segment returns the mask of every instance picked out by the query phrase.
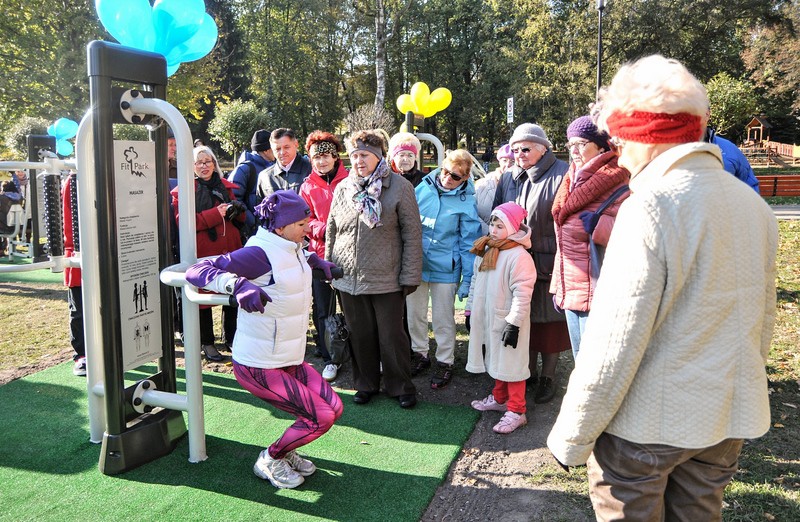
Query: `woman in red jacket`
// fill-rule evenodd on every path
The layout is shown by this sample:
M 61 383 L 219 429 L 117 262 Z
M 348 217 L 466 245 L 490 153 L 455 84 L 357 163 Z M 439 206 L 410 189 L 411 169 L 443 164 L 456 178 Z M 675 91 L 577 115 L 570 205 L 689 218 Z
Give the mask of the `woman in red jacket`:
M 195 184 L 196 240 L 198 258 L 230 253 L 242 247 L 239 229 L 233 222 L 244 223 L 243 204 L 235 199 L 232 191 L 236 186 L 222 177 L 218 161 L 212 150 L 205 145 L 193 149 L 194 162 Z M 207 359 L 211 361 L 222 361 L 223 357 L 214 346 L 215 339 L 211 307 L 200 307 L 201 345 Z M 223 328 L 226 339 L 232 341 L 235 330 L 236 316 L 237 312 L 235 308 L 223 306 Z M 172 190 L 173 206 L 178 224 L 178 187 Z
M 319 257 L 324 259 L 325 249 L 325 237 L 334 188 L 349 175 L 339 155 L 343 148 L 338 138 L 329 132 L 316 130 L 308 136 L 305 147 L 311 161 L 312 171 L 300 187 L 300 195 L 308 205 L 311 211 L 309 225 L 311 230 L 307 236 L 309 241 L 309 250 L 316 253 Z M 329 382 L 335 380 L 338 373 L 339 365 L 333 362 L 324 340 L 324 319 L 328 312 L 328 308 L 331 301 L 332 288 L 326 281 L 314 279 L 312 283 L 313 311 L 313 320 L 317 334 L 316 342 L 318 355 L 322 357 L 325 366 L 322 373 L 323 378 Z
M 608 135 L 598 129 L 589 116 L 582 116 L 571 123 L 567 130 L 568 145 L 572 163 L 556 195 L 552 209 L 556 231 L 557 250 L 550 290 L 555 295 L 554 304 L 565 311 L 573 355 L 577 357 L 581 336 L 590 307 L 593 291 L 591 280 L 589 232 L 592 229 L 592 239 L 596 245 L 605 246 L 608 241 L 618 208 L 628 192 L 619 197 L 597 218 L 594 213 L 618 188 L 627 185 L 631 174 L 617 163 L 617 153 L 610 150 Z

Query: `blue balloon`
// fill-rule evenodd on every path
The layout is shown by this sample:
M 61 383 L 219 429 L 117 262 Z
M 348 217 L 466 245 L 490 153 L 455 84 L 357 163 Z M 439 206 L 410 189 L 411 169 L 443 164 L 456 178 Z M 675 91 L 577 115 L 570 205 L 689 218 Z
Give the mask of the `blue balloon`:
M 166 56 L 176 46 L 189 39 L 196 33 L 205 13 L 205 6 L 203 0 L 158 0 L 153 4 L 152 21 L 156 36 L 156 41 L 154 50 Z
M 67 157 L 73 154 L 74 148 L 71 142 L 70 142 L 65 139 L 58 139 L 56 142 L 56 151 L 60 156 Z
M 215 19 L 206 13 L 198 31 L 192 38 L 186 42 L 187 52 L 182 55 L 182 62 L 189 62 L 201 59 L 212 51 L 217 42 L 218 36 L 218 28 Z
M 95 6 L 101 22 L 107 31 L 121 44 L 143 50 L 152 51 L 155 43 L 155 33 L 152 21 L 152 10 L 148 0 L 95 0 Z
M 52 135 L 56 137 L 57 140 L 68 139 L 73 138 L 77 133 L 78 125 L 75 121 L 65 118 L 59 118 L 53 125 L 54 132 Z
M 215 47 L 218 37 L 218 29 L 215 20 L 210 15 L 205 14 L 203 21 L 200 25 L 197 32 L 189 39 L 172 49 L 167 56 L 168 63 L 177 63 L 195 61 L 207 55 Z
M 47 128 L 47 134 L 55 137 L 55 126 L 56 125 L 52 124 Z
M 180 65 L 180 63 L 172 65 L 167 64 L 167 76 L 172 76 L 178 69 Z

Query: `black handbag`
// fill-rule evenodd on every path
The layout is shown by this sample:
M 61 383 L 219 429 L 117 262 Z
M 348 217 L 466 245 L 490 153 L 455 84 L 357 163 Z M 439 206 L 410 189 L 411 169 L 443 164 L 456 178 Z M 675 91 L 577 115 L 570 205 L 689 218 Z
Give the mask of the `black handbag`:
M 331 293 L 331 299 L 328 310 L 328 314 L 324 319 L 324 341 L 333 364 L 341 365 L 350 359 L 350 333 L 345 320 L 344 314 L 337 311 L 337 291 L 334 289 Z

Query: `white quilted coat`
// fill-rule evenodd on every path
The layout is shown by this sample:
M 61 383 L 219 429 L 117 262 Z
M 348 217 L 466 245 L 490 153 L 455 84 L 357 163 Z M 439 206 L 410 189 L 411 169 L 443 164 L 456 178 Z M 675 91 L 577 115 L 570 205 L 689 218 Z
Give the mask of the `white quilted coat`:
M 683 448 L 706 448 L 728 438 L 756 438 L 769 430 L 770 418 L 765 365 L 775 320 L 775 259 L 778 239 L 777 224 L 770 207 L 746 185 L 723 170 L 720 151 L 714 144 L 689 143 L 666 150 L 630 181 L 632 194 L 621 207 L 610 241 L 576 364 L 558 418 L 548 438 L 548 447 L 564 465 L 584 465 L 602 431 L 636 443 L 668 445 Z
M 520 382 L 530 377 L 529 367 L 530 303 L 536 278 L 536 269 L 532 258 L 526 249 L 530 247 L 530 229 L 522 223 L 520 230 L 508 238 L 521 244 L 512 248 L 499 251 L 495 269 L 481 272 L 479 267 L 483 258 L 476 255 L 466 309 L 471 311 L 471 327 L 466 370 L 472 373 L 487 372 L 492 378 L 510 382 Z M 506 323 L 520 327 L 517 348 L 503 345 L 501 339 Z

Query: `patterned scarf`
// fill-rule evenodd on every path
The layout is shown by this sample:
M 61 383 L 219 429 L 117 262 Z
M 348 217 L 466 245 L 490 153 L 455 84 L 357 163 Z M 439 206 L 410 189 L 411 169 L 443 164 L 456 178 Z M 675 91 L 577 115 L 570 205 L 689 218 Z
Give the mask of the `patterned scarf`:
M 483 258 L 479 267 L 479 271 L 487 271 L 495 268 L 498 256 L 500 251 L 510 249 L 520 244 L 515 241 L 507 238 L 502 240 L 494 240 L 489 235 L 478 238 L 474 243 L 474 245 L 470 252 Z
M 384 177 L 388 176 L 391 172 L 385 160 L 381 159 L 374 172 L 367 177 L 359 177 L 352 168 L 349 176 L 347 189 L 349 198 L 353 203 L 354 209 L 360 214 L 360 218 L 365 224 L 371 228 L 383 225 L 380 221 L 382 208 L 380 200 L 382 188 L 382 181 Z

